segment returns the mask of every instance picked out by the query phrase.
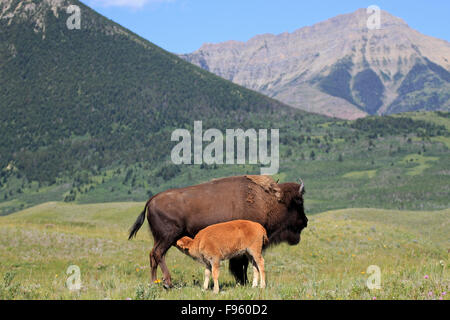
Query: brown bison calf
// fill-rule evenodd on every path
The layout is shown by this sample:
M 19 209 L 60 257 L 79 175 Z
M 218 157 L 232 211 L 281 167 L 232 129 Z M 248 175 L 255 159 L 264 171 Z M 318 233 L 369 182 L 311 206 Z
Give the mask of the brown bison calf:
M 205 273 L 205 279 L 203 287 L 206 291 L 208 288 L 211 270 L 214 282 L 214 293 L 219 293 L 219 286 L 218 282 L 220 261 L 243 255 L 245 255 L 252 261 L 254 273 L 253 278 L 253 287 L 258 286 L 258 275 L 260 275 L 260 287 L 265 289 L 265 283 L 264 260 L 262 256 L 262 247 L 268 243 L 266 231 L 259 223 L 246 220 L 235 220 L 209 226 L 198 232 L 194 239 L 185 236 L 176 242 L 176 247 L 183 252 L 206 266 Z

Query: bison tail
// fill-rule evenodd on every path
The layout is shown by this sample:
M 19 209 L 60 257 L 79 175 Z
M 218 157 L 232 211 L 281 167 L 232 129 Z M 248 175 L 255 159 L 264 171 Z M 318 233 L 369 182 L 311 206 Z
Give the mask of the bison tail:
M 145 204 L 145 205 L 144 209 L 138 217 L 135 222 L 131 228 L 129 232 L 130 232 L 128 240 L 129 240 L 136 236 L 137 233 L 145 221 L 145 216 L 147 209 L 147 207 L 151 199 Z
M 263 238 L 263 245 L 264 247 L 268 245 L 269 244 L 269 240 L 266 233 L 265 235 L 264 233 Z

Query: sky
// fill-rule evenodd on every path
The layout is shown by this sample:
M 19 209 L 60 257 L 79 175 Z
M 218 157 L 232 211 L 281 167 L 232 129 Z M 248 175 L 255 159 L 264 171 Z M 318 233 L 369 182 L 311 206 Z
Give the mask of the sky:
M 350 13 L 360 8 L 366 8 L 371 5 L 375 5 L 406 21 L 413 28 L 424 34 L 450 41 L 450 0 L 374 0 L 370 1 L 358 0 L 345 0 L 341 1 L 331 0 L 178 0 L 81 0 L 86 4 L 100 13 L 166 50 L 176 53 L 190 53 L 200 48 L 203 43 L 215 43 L 231 40 L 246 41 L 256 35 L 267 33 L 278 34 L 295 30 L 330 18 L 340 14 Z

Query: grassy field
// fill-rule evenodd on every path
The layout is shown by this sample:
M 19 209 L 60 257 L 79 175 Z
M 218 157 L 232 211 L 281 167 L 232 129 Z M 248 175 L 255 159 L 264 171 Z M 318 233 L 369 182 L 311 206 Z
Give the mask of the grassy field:
M 148 254 L 153 242 L 146 225 L 135 240 L 127 242 L 127 231 L 143 207 L 143 203 L 72 204 L 49 202 L 11 215 L 0 218 L 0 299 L 257 299 L 449 299 L 450 279 L 449 267 L 450 231 L 450 209 L 438 211 L 406 211 L 371 209 L 347 209 L 310 215 L 309 227 L 304 230 L 301 243 L 297 246 L 281 245 L 269 248 L 265 253 L 268 286 L 265 290 L 236 285 L 227 269 L 227 263 L 223 263 L 220 279 L 221 291 L 219 295 L 202 291 L 203 267 L 173 248 L 168 251 L 167 263 L 173 277 L 175 288 L 166 291 L 160 283 L 150 285 Z M 81 291 L 70 291 L 65 284 L 69 276 L 66 272 L 70 264 L 79 266 L 81 273 Z M 377 265 L 381 271 L 381 289 L 367 289 L 366 282 L 370 275 L 366 273 L 370 265 Z

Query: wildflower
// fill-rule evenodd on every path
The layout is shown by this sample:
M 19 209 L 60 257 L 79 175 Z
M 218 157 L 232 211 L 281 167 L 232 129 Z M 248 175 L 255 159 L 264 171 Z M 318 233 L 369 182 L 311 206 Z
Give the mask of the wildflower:
M 136 268 L 136 272 L 139 272 L 139 268 Z
M 433 292 L 431 290 L 429 293 L 428 291 L 428 296 L 431 296 L 429 297 L 433 296 Z
M 160 281 L 162 280 L 158 279 L 153 282 L 156 284 L 158 284 L 162 282 Z
M 424 279 L 429 279 L 429 277 L 430 276 L 426 275 L 425 274 Z
M 441 296 L 442 295 L 443 296 L 445 296 L 447 292 L 446 291 L 442 292 Z
M 439 296 L 439 300 L 443 300 L 443 299 L 442 295 L 440 298 Z
M 372 300 L 377 300 L 377 298 L 375 297 L 373 297 Z
M 364 270 L 363 272 L 362 270 L 361 274 L 365 274 Z
M 126 300 L 133 300 L 129 297 L 127 297 Z

